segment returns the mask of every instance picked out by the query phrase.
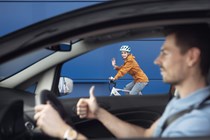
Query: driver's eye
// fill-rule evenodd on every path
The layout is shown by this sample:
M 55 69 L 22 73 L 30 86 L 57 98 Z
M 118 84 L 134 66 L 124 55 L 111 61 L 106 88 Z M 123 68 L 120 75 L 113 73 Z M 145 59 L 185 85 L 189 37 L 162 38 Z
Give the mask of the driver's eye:
M 160 56 L 166 56 L 167 54 L 167 52 L 165 51 L 161 51 L 160 54 Z

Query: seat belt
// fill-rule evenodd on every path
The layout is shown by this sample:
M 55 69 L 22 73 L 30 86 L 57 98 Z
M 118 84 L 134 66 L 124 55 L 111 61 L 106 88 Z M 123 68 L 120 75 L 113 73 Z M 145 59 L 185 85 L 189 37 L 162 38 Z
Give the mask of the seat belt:
M 173 122 L 180 117 L 187 113 L 191 112 L 192 110 L 201 108 L 204 103 L 208 100 L 210 100 L 210 96 L 206 96 L 208 97 L 204 99 L 199 105 L 195 107 L 196 106 L 191 106 L 191 107 L 185 110 L 179 112 L 173 115 L 166 119 L 162 127 L 162 132 L 161 130 L 160 136 L 161 136 L 165 129 Z

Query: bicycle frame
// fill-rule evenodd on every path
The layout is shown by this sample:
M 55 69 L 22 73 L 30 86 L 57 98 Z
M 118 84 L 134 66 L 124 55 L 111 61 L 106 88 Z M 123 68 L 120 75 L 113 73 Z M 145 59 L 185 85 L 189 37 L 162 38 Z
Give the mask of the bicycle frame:
M 124 92 L 128 92 L 129 94 L 130 90 L 121 89 L 113 87 L 112 88 L 110 95 L 110 96 L 114 95 L 115 96 L 120 96 L 122 95 L 118 92 L 120 91 Z
M 110 79 L 109 84 L 110 96 L 120 96 L 122 95 L 118 92 L 125 92 L 130 93 L 130 90 L 120 89 L 121 88 L 116 88 L 116 82 L 115 81 L 111 81 Z M 113 84 L 112 89 L 110 85 Z M 142 95 L 141 91 L 139 94 L 140 95 Z M 128 95 L 129 95 L 129 94 L 128 93 Z

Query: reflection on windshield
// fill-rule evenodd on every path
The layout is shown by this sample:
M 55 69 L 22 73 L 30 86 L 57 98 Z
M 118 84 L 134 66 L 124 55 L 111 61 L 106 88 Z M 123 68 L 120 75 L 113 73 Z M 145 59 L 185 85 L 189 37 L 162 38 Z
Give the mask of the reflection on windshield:
M 36 62 L 52 54 L 53 52 L 54 54 L 54 51 L 46 49 L 42 49 L 40 50 L 34 51 L 26 55 L 21 56 L 17 58 L 11 60 L 0 65 L 0 81 L 1 81 L 22 70 L 29 66 L 30 66 Z

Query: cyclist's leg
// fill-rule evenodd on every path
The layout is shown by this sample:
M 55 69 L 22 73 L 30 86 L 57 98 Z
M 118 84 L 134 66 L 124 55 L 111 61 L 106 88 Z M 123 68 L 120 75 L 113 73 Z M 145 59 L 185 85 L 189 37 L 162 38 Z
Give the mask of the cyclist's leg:
M 130 91 L 133 87 L 135 83 L 133 80 L 132 82 L 128 83 L 124 88 L 125 90 L 129 90 Z M 127 95 L 129 95 L 129 93 L 127 92 L 124 93 Z
M 142 95 L 141 90 L 142 92 L 143 88 L 149 83 L 145 83 L 140 82 L 136 83 L 135 84 L 131 90 L 130 93 L 130 95 Z

